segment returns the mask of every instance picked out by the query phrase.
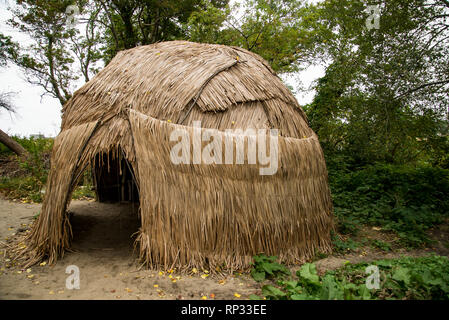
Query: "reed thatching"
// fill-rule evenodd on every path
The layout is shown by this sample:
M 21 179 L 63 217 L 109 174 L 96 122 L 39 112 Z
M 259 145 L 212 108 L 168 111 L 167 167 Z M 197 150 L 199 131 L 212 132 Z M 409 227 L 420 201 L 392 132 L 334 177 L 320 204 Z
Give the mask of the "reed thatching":
M 52 157 L 52 165 L 42 211 L 27 241 L 26 255 L 30 265 L 45 257 L 52 263 L 69 248 L 71 236 L 70 225 L 66 212 L 72 190 L 82 171 L 95 160 L 98 154 L 112 154 L 126 159 L 132 167 L 140 194 L 141 226 L 137 240 L 142 261 L 150 266 L 168 268 L 208 267 L 247 268 L 253 255 L 261 252 L 277 256 L 286 263 L 299 262 L 311 257 L 317 251 L 330 252 L 330 232 L 333 227 L 332 206 L 324 157 L 317 137 L 308 125 L 306 116 L 291 93 L 263 59 L 241 48 L 176 41 L 140 47 L 121 52 L 93 79 L 76 92 L 63 109 L 62 131 L 56 139 Z M 170 160 L 170 132 L 182 128 L 193 135 L 193 121 L 201 121 L 203 129 L 208 128 L 225 139 L 230 135 L 225 129 L 279 129 L 279 170 L 273 176 L 260 176 L 258 165 L 173 164 Z

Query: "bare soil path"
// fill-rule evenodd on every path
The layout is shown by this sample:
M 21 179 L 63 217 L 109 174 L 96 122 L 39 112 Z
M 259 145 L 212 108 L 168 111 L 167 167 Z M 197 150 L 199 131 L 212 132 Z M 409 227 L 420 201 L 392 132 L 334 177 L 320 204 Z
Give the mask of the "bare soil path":
M 139 270 L 137 255 L 133 250 L 134 239 L 133 234 L 138 231 L 139 223 L 136 206 L 124 204 L 107 204 L 85 201 L 73 201 L 69 209 L 73 214 L 72 223 L 74 237 L 72 247 L 75 252 L 69 252 L 53 266 L 36 265 L 28 270 L 22 270 L 15 266 L 10 266 L 2 251 L 0 257 L 0 299 L 203 299 L 238 299 L 235 294 L 243 299 L 258 291 L 258 284 L 247 275 L 219 276 L 209 275 L 201 270 L 191 275 L 180 275 L 175 272 L 163 274 L 156 270 Z M 14 234 L 27 230 L 42 206 L 35 204 L 23 204 L 0 199 L 0 241 L 4 242 Z M 66 268 L 72 264 L 80 269 L 80 290 L 67 290 L 66 285 Z

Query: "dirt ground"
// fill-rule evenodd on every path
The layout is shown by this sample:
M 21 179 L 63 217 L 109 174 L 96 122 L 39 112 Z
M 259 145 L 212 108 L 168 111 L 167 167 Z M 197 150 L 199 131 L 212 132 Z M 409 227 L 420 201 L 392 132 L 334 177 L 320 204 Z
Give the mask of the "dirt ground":
M 247 275 L 217 276 L 209 275 L 202 270 L 193 275 L 167 274 L 163 274 L 158 271 L 140 270 L 137 261 L 137 253 L 133 252 L 134 233 L 138 231 L 139 223 L 135 207 L 127 204 L 107 204 L 85 201 L 72 201 L 69 211 L 73 213 L 72 224 L 74 237 L 72 247 L 75 252 L 69 252 L 53 266 L 45 265 L 36 265 L 27 270 L 21 270 L 16 266 L 7 267 L 11 262 L 6 260 L 3 250 L 0 256 L 0 299 L 142 299 L 217 299 L 246 299 L 250 294 L 258 292 L 258 284 Z M 29 227 L 42 206 L 35 204 L 23 204 L 0 199 L 0 241 L 4 242 L 18 232 L 22 232 Z M 66 290 L 66 279 L 70 276 L 66 272 L 66 267 L 76 265 L 80 271 L 80 289 Z
M 133 251 L 134 238 L 139 226 L 136 204 L 107 204 L 90 201 L 72 201 L 69 210 L 72 214 L 73 241 L 72 246 L 73 252 L 69 252 L 53 266 L 46 264 L 37 265 L 25 270 L 13 265 L 5 256 L 5 251 L 0 250 L 0 299 L 105 299 L 109 300 L 128 299 L 224 299 L 228 300 L 247 299 L 250 294 L 260 294 L 260 284 L 256 283 L 248 274 L 237 274 L 227 276 L 209 275 L 206 270 L 200 270 L 190 275 L 141 269 L 137 261 L 137 253 Z M 315 261 L 317 269 L 320 273 L 343 266 L 347 261 L 355 263 L 386 258 L 395 258 L 402 255 L 419 256 L 433 252 L 447 255 L 449 250 L 446 244 L 449 239 L 447 230 L 434 230 L 435 236 L 445 237 L 443 242 L 438 242 L 439 247 L 410 251 L 406 251 L 400 248 L 391 252 L 385 252 L 366 247 L 344 255 L 332 255 L 320 260 Z M 0 198 L 0 248 L 7 243 L 8 239 L 19 233 L 27 232 L 36 214 L 40 211 L 41 205 L 13 202 Z M 66 285 L 67 274 L 66 268 L 73 265 L 78 266 L 80 273 L 80 289 L 67 290 Z M 362 237 L 377 238 L 387 242 L 391 240 L 387 234 L 367 229 L 362 233 Z

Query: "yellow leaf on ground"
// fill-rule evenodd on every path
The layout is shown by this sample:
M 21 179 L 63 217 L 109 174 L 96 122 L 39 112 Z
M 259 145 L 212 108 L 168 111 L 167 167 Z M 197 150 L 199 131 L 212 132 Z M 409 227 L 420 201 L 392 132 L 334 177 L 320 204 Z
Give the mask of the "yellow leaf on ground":
M 201 299 L 203 300 L 207 300 L 207 296 L 202 296 Z
M 240 294 L 236 293 L 234 293 L 234 296 L 238 298 L 242 297 L 241 296 Z

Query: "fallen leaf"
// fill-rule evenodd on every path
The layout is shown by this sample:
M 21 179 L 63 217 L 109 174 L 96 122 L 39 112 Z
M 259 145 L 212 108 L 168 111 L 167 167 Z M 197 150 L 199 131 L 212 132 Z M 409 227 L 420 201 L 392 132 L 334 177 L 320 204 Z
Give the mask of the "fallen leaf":
M 215 298 L 215 294 L 211 293 L 213 294 L 210 294 L 210 296 L 213 300 Z
M 198 270 L 195 268 L 193 268 L 192 271 L 192 273 L 196 274 L 197 272 L 198 274 Z
M 55 294 L 53 290 L 52 290 L 48 293 L 51 295 Z
M 156 284 L 155 283 L 154 288 L 158 288 L 159 286 L 160 285 Z
M 44 266 L 48 263 L 44 261 L 45 262 L 40 263 L 40 266 Z
M 220 280 L 219 279 L 218 284 L 223 285 L 226 283 L 226 280 L 222 279 L 224 280 Z
M 26 271 L 27 273 L 31 273 L 32 271 L 31 267 L 30 269 L 29 267 Z
M 238 298 L 242 297 L 241 296 L 240 294 L 236 293 L 234 293 L 234 296 Z
M 201 275 L 202 280 L 203 279 L 206 279 L 209 275 L 208 274 L 205 274 Z
M 65 291 L 62 290 L 58 291 L 58 294 L 63 294 L 64 292 Z
M 207 296 L 202 296 L 201 299 L 203 300 L 207 300 Z

